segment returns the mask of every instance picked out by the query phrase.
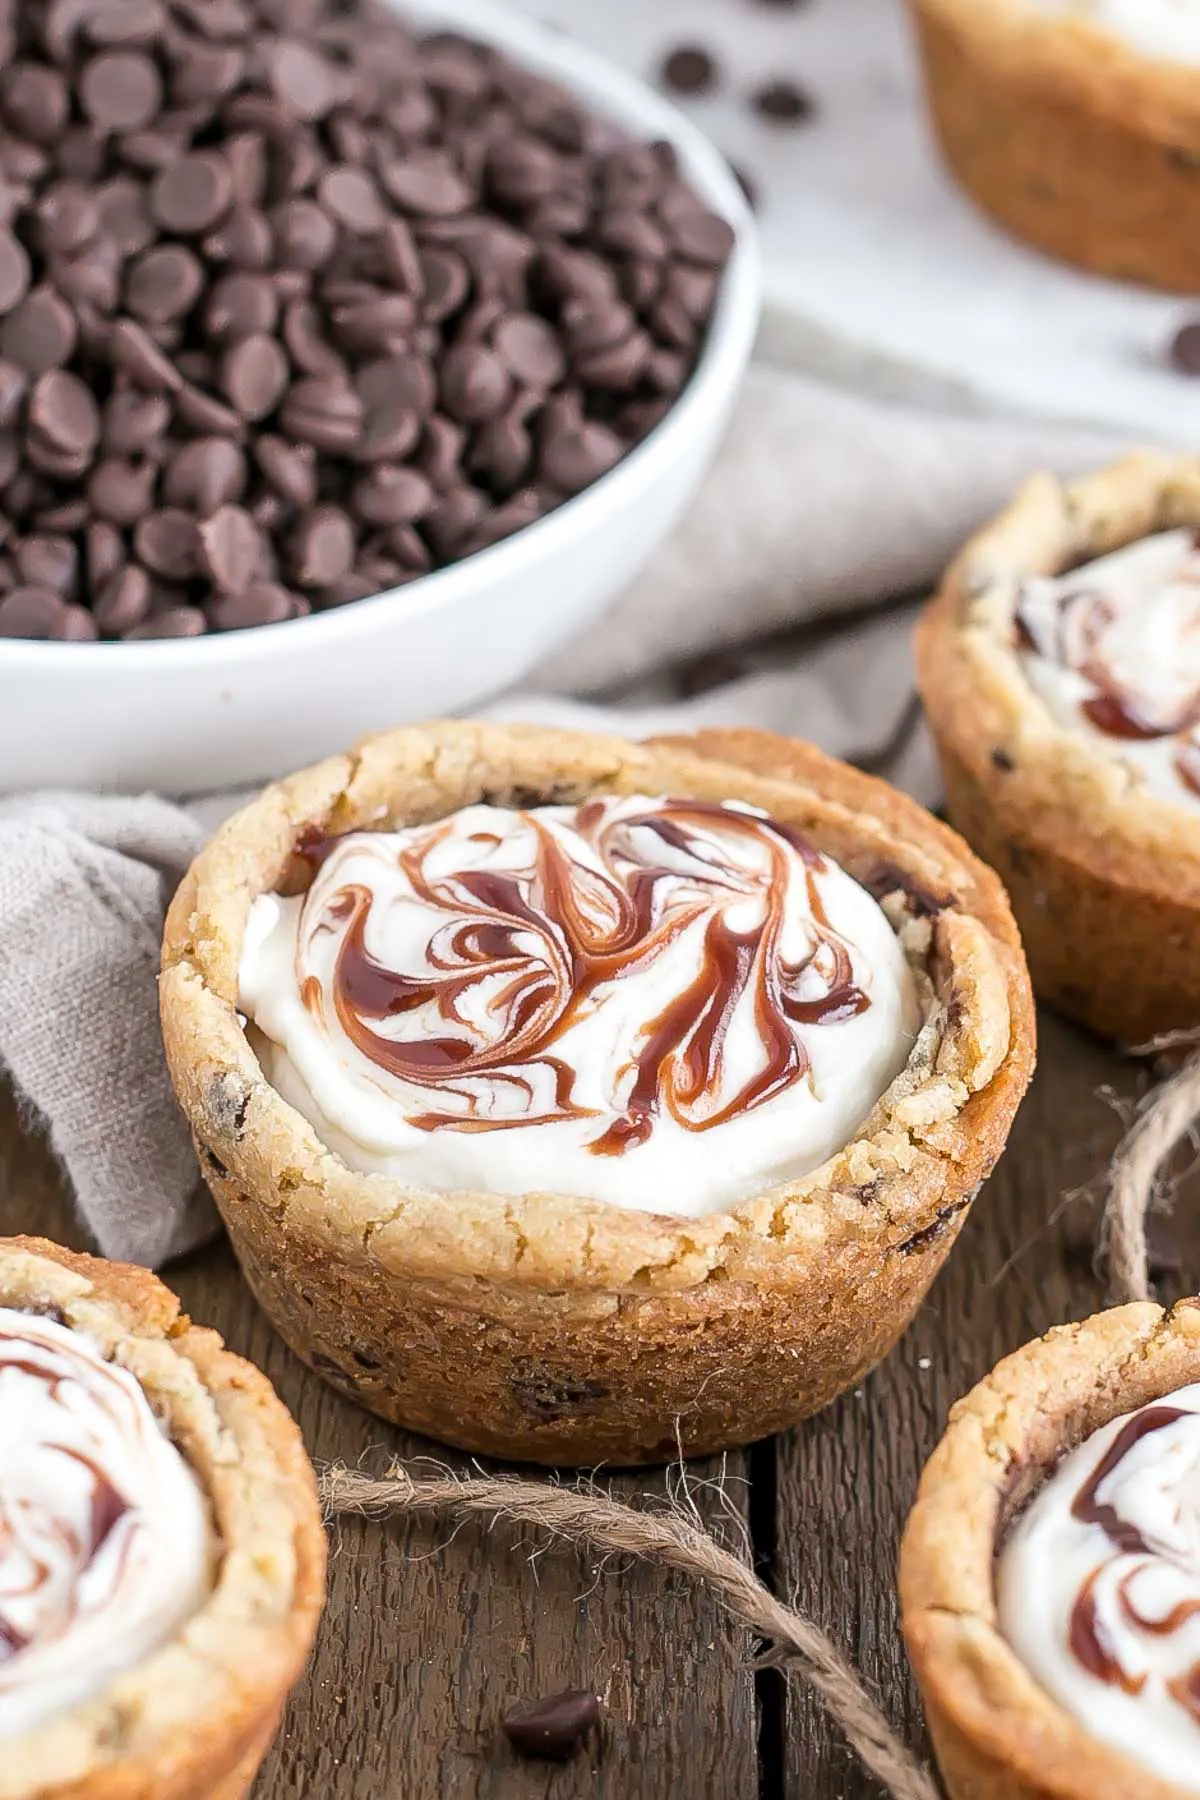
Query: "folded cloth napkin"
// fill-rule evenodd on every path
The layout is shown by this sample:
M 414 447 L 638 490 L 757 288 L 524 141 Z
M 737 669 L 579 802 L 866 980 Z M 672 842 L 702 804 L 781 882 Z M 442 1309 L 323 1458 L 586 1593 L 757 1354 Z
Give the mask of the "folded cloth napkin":
M 807 737 L 931 799 L 936 781 L 917 725 L 908 648 L 913 602 L 886 603 L 930 584 L 960 541 L 1034 467 L 1073 470 L 1102 460 L 1120 447 L 1110 440 L 1011 422 L 942 416 L 871 403 L 773 369 L 752 370 L 727 440 L 687 519 L 643 576 L 597 627 L 533 675 L 527 691 L 492 704 L 490 717 L 585 725 L 639 735 L 719 723 L 746 723 Z M 41 1121 L 72 1185 L 82 1220 L 104 1254 L 155 1265 L 195 1245 L 216 1228 L 215 1213 L 198 1188 L 190 1146 L 169 1090 L 158 1031 L 154 980 L 163 912 L 171 889 L 209 830 L 237 801 L 225 795 L 186 811 L 163 799 L 42 794 L 0 801 L 0 1059 L 28 1113 Z

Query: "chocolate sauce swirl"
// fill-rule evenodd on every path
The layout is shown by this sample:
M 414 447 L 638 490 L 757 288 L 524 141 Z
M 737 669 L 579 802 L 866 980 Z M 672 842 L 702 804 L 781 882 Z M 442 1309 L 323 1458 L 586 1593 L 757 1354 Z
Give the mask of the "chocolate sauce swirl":
M 89 1340 L 53 1321 L 0 1309 L 0 1739 L 29 1728 L 51 1712 L 97 1689 L 108 1675 L 146 1652 L 179 1617 L 196 1608 L 207 1585 L 209 1549 L 206 1512 L 194 1480 L 158 1426 L 143 1394 L 131 1375 L 102 1359 Z
M 591 856 L 583 858 L 543 816 L 526 814 L 536 851 L 528 868 L 438 869 L 438 853 L 448 833 L 435 829 L 397 852 L 406 886 L 435 919 L 426 972 L 401 972 L 373 957 L 368 942 L 376 896 L 360 884 L 325 893 L 302 933 L 338 932 L 341 942 L 334 969 L 332 1003 L 345 1037 L 378 1068 L 429 1095 L 410 1121 L 423 1130 L 492 1131 L 590 1114 L 576 1097 L 577 1072 L 557 1048 L 611 985 L 647 971 L 691 930 L 703 933 L 699 965 L 629 1044 L 622 1111 L 589 1146 L 596 1156 L 617 1156 L 647 1139 L 658 1116 L 667 1115 L 689 1131 L 704 1132 L 753 1110 L 806 1077 L 811 1067 L 800 1028 L 816 1029 L 863 1013 L 871 1000 L 854 978 L 850 949 L 826 917 L 817 883 L 825 861 L 804 837 L 773 818 L 716 803 L 674 800 L 615 815 L 599 800 L 579 808 L 574 829 Z M 790 961 L 780 945 L 795 861 L 803 867 L 813 926 L 803 956 Z M 753 1016 L 758 1054 L 745 1076 L 730 1083 L 725 1049 L 731 1021 L 745 1010 Z M 485 1102 L 501 1088 L 519 1096 L 519 1110 L 498 1112 Z M 319 981 L 309 974 L 304 1000 L 315 1011 L 325 1004 Z M 398 1034 L 396 1024 L 420 1017 L 423 1030 Z
M 1144 768 L 1171 796 L 1200 794 L 1200 538 L 1179 530 L 1152 537 L 1060 578 L 1032 577 L 1019 591 L 1014 616 L 1014 638 L 1032 680 L 1057 713 L 1069 722 L 1083 721 L 1090 729 L 1122 746 L 1127 759 Z

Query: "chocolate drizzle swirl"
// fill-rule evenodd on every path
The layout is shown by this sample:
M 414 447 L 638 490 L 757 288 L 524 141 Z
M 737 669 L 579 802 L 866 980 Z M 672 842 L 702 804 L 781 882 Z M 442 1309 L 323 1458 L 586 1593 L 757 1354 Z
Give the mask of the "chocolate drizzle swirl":
M 1121 606 L 1095 583 L 1100 575 L 1081 570 L 1082 579 L 1059 592 L 1050 630 L 1038 633 L 1029 585 L 1019 595 L 1013 622 L 1016 647 L 1025 654 L 1041 655 L 1078 673 L 1097 691 L 1079 702 L 1079 711 L 1098 733 L 1127 742 L 1147 742 L 1167 738 L 1180 738 L 1174 767 L 1182 783 L 1200 793 L 1200 748 L 1192 735 L 1200 722 L 1200 680 L 1174 698 L 1170 707 L 1157 706 L 1152 697 L 1120 679 L 1113 662 L 1110 635 L 1122 622 Z M 1169 585 L 1195 589 L 1194 609 L 1178 628 L 1178 643 L 1163 646 L 1164 659 L 1179 660 L 1185 635 L 1194 637 L 1200 627 L 1200 535 L 1193 535 L 1177 569 L 1166 578 Z
M 1150 1543 L 1142 1529 L 1100 1497 L 1100 1492 L 1138 1443 L 1149 1436 L 1196 1414 L 1178 1407 L 1164 1404 L 1145 1407 L 1127 1420 L 1072 1503 L 1071 1514 L 1077 1521 L 1099 1527 L 1119 1557 L 1137 1559 L 1118 1574 L 1114 1585 L 1115 1601 L 1125 1622 L 1138 1631 L 1165 1638 L 1173 1635 L 1200 1613 L 1200 1598 L 1180 1601 L 1161 1616 L 1149 1615 L 1137 1604 L 1134 1589 L 1138 1579 L 1163 1552 Z M 1072 1606 L 1068 1624 L 1069 1647 L 1081 1666 L 1097 1679 L 1134 1695 L 1144 1688 L 1146 1675 L 1132 1675 L 1124 1668 L 1104 1626 L 1098 1602 L 1097 1587 L 1113 1566 L 1111 1561 L 1100 1564 L 1085 1581 Z M 1200 1667 L 1199 1663 L 1167 1684 L 1168 1692 L 1200 1722 Z
M 45 1394 L 48 1435 L 37 1450 L 42 1462 L 38 1495 L 49 1485 L 79 1496 L 79 1501 L 49 1519 L 42 1515 L 38 1502 L 7 1469 L 0 1469 L 0 1665 L 8 1665 L 41 1636 L 21 1627 L 12 1615 L 19 1606 L 21 1618 L 36 1617 L 56 1636 L 69 1628 L 79 1604 L 80 1589 L 119 1525 L 134 1509 L 102 1466 L 98 1455 L 54 1439 L 78 1428 L 81 1413 L 64 1388 L 87 1381 L 87 1405 L 98 1407 L 117 1430 L 129 1429 L 127 1395 L 106 1377 L 106 1365 L 82 1361 L 64 1375 L 61 1353 L 46 1353 L 33 1337 L 5 1347 L 0 1338 L 0 1376 L 11 1370 L 38 1384 Z M 85 1478 L 67 1483 L 54 1472 L 54 1462 L 69 1463 Z M 103 1586 L 111 1589 L 120 1580 L 121 1548 Z
M 532 834 L 534 857 L 528 869 L 438 868 L 438 852 L 452 826 L 434 827 L 398 852 L 401 871 L 416 901 L 444 920 L 428 940 L 427 968 L 416 974 L 384 966 L 367 946 L 375 895 L 357 882 L 307 897 L 298 942 L 325 931 L 341 938 L 328 998 L 316 977 L 299 972 L 305 1004 L 316 1017 L 329 1002 L 342 1030 L 362 1055 L 391 1076 L 425 1091 L 430 1103 L 410 1119 L 418 1128 L 478 1132 L 595 1115 L 578 1097 L 576 1076 L 561 1043 L 614 983 L 648 969 L 686 933 L 699 932 L 703 948 L 695 972 L 636 1033 L 620 1080 L 620 1114 L 589 1146 L 596 1156 L 617 1156 L 646 1140 L 662 1114 L 699 1133 L 756 1108 L 810 1073 L 802 1032 L 862 1014 L 871 1001 L 855 980 L 850 949 L 825 915 L 818 884 L 825 860 L 802 835 L 768 816 L 714 802 L 672 800 L 614 814 L 610 802 L 598 798 L 579 807 L 572 825 L 586 852 L 572 855 L 565 833 L 534 811 L 521 816 Z M 797 863 L 805 880 L 811 927 L 805 953 L 793 963 L 782 950 L 788 901 Z M 761 1053 L 748 1076 L 733 1084 L 724 1051 L 733 1020 L 749 1009 Z M 407 1019 L 408 1035 L 393 1033 Z

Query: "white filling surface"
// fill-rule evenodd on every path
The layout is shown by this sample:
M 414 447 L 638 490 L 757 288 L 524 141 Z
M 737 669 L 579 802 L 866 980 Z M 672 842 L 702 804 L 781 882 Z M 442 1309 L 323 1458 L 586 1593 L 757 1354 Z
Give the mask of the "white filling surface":
M 211 1585 L 212 1547 L 207 1505 L 193 1473 L 161 1429 L 137 1380 L 102 1357 L 90 1339 L 51 1320 L 0 1307 L 0 1740 L 27 1731 L 51 1715 L 100 1691 L 115 1675 L 142 1660 L 176 1631 L 203 1603 Z
M 996 1572 L 1000 1629 L 1040 1684 L 1092 1733 L 1180 1787 L 1200 1792 L 1200 1385 L 1190 1386 L 1108 1424 L 1067 1457 L 1019 1520 L 1002 1547 Z
M 1024 583 L 1016 600 L 1016 617 L 1033 642 L 1019 651 L 1026 677 L 1060 723 L 1086 736 L 1096 748 L 1126 764 L 1153 794 L 1200 810 L 1200 555 L 1193 531 L 1178 530 L 1156 535 L 1058 577 L 1032 577 Z
M 1034 0 L 1043 10 L 1084 18 L 1123 41 L 1139 53 L 1155 59 L 1200 66 L 1200 0 Z
M 833 863 L 751 808 L 627 797 L 522 812 L 474 805 L 430 826 L 337 839 L 303 898 L 257 897 L 246 928 L 239 997 L 268 1079 L 348 1165 L 437 1190 L 564 1193 L 663 1214 L 707 1215 L 813 1169 L 846 1144 L 906 1061 L 922 1019 L 914 981 L 897 938 L 875 899 Z

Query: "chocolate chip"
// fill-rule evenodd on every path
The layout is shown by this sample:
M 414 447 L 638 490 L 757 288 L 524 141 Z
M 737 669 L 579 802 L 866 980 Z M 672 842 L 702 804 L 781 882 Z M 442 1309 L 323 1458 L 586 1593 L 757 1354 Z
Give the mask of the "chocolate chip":
M 196 607 L 182 604 L 168 607 L 151 614 L 146 620 L 124 634 L 127 641 L 147 639 L 191 637 L 202 635 L 207 629 L 207 622 L 203 612 Z
M 158 347 L 145 329 L 134 321 L 122 319 L 113 326 L 107 343 L 113 363 L 139 385 L 151 392 L 177 392 L 183 385 L 183 378 L 174 364 Z
M 322 178 L 318 191 L 320 202 L 333 219 L 351 233 L 368 237 L 380 233 L 387 222 L 388 214 L 378 188 L 369 174 L 352 166 L 330 168 Z
M 281 422 L 288 436 L 330 453 L 353 451 L 359 441 L 363 416 L 362 403 L 353 389 L 336 377 L 316 376 L 293 383 L 284 400 L 281 412 Z
M 267 58 L 268 73 L 274 95 L 292 118 L 311 123 L 325 116 L 338 98 L 341 85 L 335 68 L 320 54 L 301 41 L 282 39 L 271 46 Z
M 227 275 L 217 281 L 210 290 L 205 309 L 204 322 L 208 338 L 221 342 L 233 341 L 253 335 L 271 333 L 275 328 L 279 312 L 278 296 L 269 276 L 243 271 Z
M 183 246 L 172 244 L 148 251 L 131 265 L 126 284 L 126 302 L 130 310 L 145 322 L 151 324 L 176 320 L 191 309 L 203 288 L 204 272 L 197 258 Z
M 98 620 L 83 605 L 71 603 L 64 607 L 50 633 L 52 640 L 70 642 L 95 641 L 99 636 Z
M 785 78 L 778 78 L 762 84 L 750 96 L 752 107 L 761 117 L 775 124 L 796 125 L 808 119 L 815 110 L 815 104 L 811 96 L 795 82 Z
M 96 464 L 89 479 L 87 493 L 92 509 L 100 519 L 116 526 L 130 527 L 142 518 L 151 503 L 156 473 L 153 465 L 136 463 L 114 458 L 108 458 Z
M 258 527 L 249 513 L 235 504 L 224 504 L 201 523 L 197 531 L 199 562 L 218 592 L 226 595 L 242 593 L 260 572 L 263 559 L 263 546 Z
M 149 570 L 173 580 L 185 580 L 196 572 L 198 565 L 198 542 L 196 522 L 192 515 L 180 508 L 161 508 L 138 520 L 134 534 L 134 548 L 140 562 Z
M 252 421 L 262 419 L 275 410 L 288 384 L 289 370 L 287 357 L 275 339 L 262 334 L 253 334 L 242 339 L 226 352 L 221 362 L 220 375 L 221 389 L 241 418 Z
M 526 1757 L 565 1762 L 577 1754 L 598 1723 L 600 1715 L 600 1698 L 591 1690 L 570 1690 L 527 1703 L 510 1712 L 503 1721 L 503 1729 L 514 1750 Z
M 86 64 L 79 78 L 79 98 L 84 111 L 95 126 L 105 132 L 130 132 L 147 125 L 160 109 L 162 98 L 161 78 L 154 62 L 149 56 L 138 52 L 124 53 L 113 52 L 95 56 Z
M 680 94 L 695 95 L 711 92 L 717 84 L 717 65 L 711 53 L 701 46 L 680 46 L 667 54 L 660 67 L 660 79 L 663 86 Z
M 42 375 L 33 386 L 29 402 L 29 427 L 54 449 L 68 455 L 91 454 L 100 436 L 100 416 L 92 395 L 78 377 L 60 369 L 55 369 Z
M 424 515 L 433 503 L 434 497 L 431 485 L 419 471 L 400 465 L 381 465 L 360 478 L 351 489 L 350 506 L 356 516 L 367 525 L 384 526 L 410 523 Z
M 0 599 L 0 636 L 33 639 L 49 638 L 62 617 L 64 606 L 61 596 L 49 587 L 28 585 L 13 588 Z
M 0 313 L 9 313 L 23 298 L 28 291 L 30 280 L 30 265 L 28 256 L 23 247 L 10 231 L 0 228 Z
M 74 542 L 68 537 L 45 534 L 35 534 L 17 545 L 14 555 L 17 573 L 23 583 L 48 587 L 67 598 L 74 592 L 78 571 L 78 554 Z
M 217 152 L 200 152 L 179 158 L 161 171 L 151 188 L 150 203 L 153 216 L 164 229 L 183 235 L 198 235 L 210 230 L 230 208 L 234 195 L 233 182 L 228 162 Z
M 263 581 L 253 584 L 235 593 L 223 595 L 209 606 L 208 615 L 213 629 L 220 631 L 235 630 L 282 622 L 296 615 L 294 596 L 277 584 Z
M 0 353 L 5 359 L 33 376 L 66 363 L 73 353 L 77 340 L 77 319 L 68 305 L 51 288 L 43 287 L 31 292 L 0 324 Z
M 1169 346 L 1170 360 L 1177 371 L 1189 376 L 1200 376 L 1200 319 L 1186 323 L 1177 330 Z
M 624 451 L 622 440 L 609 428 L 597 422 L 581 421 L 575 424 L 563 424 L 548 434 L 541 448 L 539 467 L 546 478 L 565 494 L 575 494 L 596 481 L 619 461 Z
M 504 409 L 511 394 L 511 379 L 503 360 L 494 353 L 476 345 L 456 346 L 447 352 L 441 364 L 439 386 L 441 404 L 448 415 L 460 423 L 476 423 L 492 417 Z
M 122 636 L 141 624 L 149 614 L 151 601 L 149 576 L 139 566 L 131 565 L 117 569 L 99 588 L 93 604 L 97 625 L 106 636 Z
M 224 505 L 240 499 L 246 487 L 247 473 L 245 456 L 237 444 L 228 438 L 217 436 L 196 439 L 176 452 L 166 467 L 163 484 L 165 498 L 171 505 L 192 510 L 202 519 L 206 519 Z
M 290 572 L 300 586 L 323 588 L 331 585 L 347 574 L 353 565 L 356 546 L 356 533 L 349 517 L 334 506 L 315 508 L 302 520 L 291 543 L 289 559 Z

